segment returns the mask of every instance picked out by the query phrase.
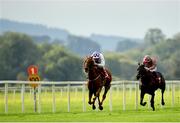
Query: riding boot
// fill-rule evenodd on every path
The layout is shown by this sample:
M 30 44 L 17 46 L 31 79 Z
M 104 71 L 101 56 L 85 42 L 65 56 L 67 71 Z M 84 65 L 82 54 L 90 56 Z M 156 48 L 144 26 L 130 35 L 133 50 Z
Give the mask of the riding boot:
M 105 80 L 106 79 L 109 77 L 107 72 L 104 68 L 103 71 L 105 76 Z
M 104 68 L 100 68 L 101 74 L 104 80 L 105 79 L 109 76 L 108 75 L 105 69 Z

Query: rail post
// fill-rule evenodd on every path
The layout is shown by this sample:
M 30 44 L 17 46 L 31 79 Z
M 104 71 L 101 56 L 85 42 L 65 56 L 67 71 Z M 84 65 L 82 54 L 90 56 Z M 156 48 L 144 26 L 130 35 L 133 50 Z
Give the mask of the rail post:
M 8 113 L 8 83 L 5 83 L 5 100 L 4 98 L 5 104 L 5 113 Z
M 138 110 L 138 84 L 139 83 L 135 82 L 135 109 Z
M 112 111 L 112 87 L 110 87 L 109 100 L 109 110 Z
M 68 84 L 68 89 L 67 87 L 68 93 L 68 112 L 70 112 L 70 84 Z
M 16 98 L 15 94 L 16 96 L 16 89 L 14 89 L 13 92 L 13 101 L 15 101 L 15 96 Z
M 39 84 L 38 89 L 38 113 L 41 113 L 41 84 Z
M 172 107 L 174 107 L 174 103 L 175 99 L 174 100 L 175 93 L 175 89 L 173 81 L 171 85 L 172 95 Z
M 52 112 L 55 113 L 56 106 L 55 103 L 55 85 L 53 83 L 52 88 Z
M 82 98 L 83 102 L 83 112 L 87 111 L 86 110 L 85 99 L 85 91 L 86 87 L 84 82 L 83 87 L 83 100 Z
M 126 86 L 124 81 L 123 84 L 123 110 L 126 110 Z
M 22 113 L 24 113 L 24 96 L 25 88 L 25 84 L 22 84 L 21 89 L 21 99 L 22 107 L 21 105 L 22 109 Z

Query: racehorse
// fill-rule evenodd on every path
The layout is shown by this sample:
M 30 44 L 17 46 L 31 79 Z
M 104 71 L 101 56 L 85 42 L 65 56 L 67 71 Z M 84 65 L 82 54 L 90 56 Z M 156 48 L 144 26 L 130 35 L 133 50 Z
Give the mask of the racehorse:
M 146 104 L 146 102 L 143 102 L 144 95 L 146 94 L 146 93 L 151 95 L 152 96 L 150 102 L 151 102 L 151 106 L 154 112 L 155 109 L 154 104 L 155 91 L 159 88 L 160 89 L 161 89 L 162 96 L 161 103 L 163 105 L 165 105 L 164 98 L 164 94 L 163 96 L 165 89 L 165 80 L 163 76 L 160 72 L 156 72 L 157 76 L 156 78 L 153 74 L 153 73 L 147 70 L 146 70 L 144 65 L 139 63 L 138 65 L 137 72 L 138 72 L 136 78 L 137 76 L 137 80 L 141 79 L 140 80 L 140 91 L 141 89 L 140 98 L 140 105 L 145 106 Z
M 103 110 L 103 101 L 105 100 L 106 96 L 107 93 L 111 86 L 112 77 L 110 71 L 106 69 L 107 72 L 109 77 L 106 79 L 105 80 L 105 76 L 102 74 L 101 69 L 98 68 L 94 61 L 92 57 L 88 56 L 90 57 L 87 57 L 84 61 L 84 68 L 85 72 L 88 74 L 88 85 L 89 95 L 89 99 L 88 103 L 91 105 L 92 103 L 92 108 L 93 110 L 96 109 L 95 104 L 96 97 L 98 99 L 99 109 L 102 110 Z M 105 89 L 104 92 L 103 97 L 102 95 L 102 99 L 100 102 L 100 93 L 103 87 L 103 85 Z M 94 94 L 94 97 L 92 102 L 91 99 Z

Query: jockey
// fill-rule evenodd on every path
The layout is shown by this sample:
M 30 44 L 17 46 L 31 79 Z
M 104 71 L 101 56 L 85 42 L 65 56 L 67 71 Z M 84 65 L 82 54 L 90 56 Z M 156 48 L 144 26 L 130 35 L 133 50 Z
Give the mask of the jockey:
M 105 60 L 103 55 L 101 54 L 103 53 L 100 53 L 96 51 L 92 53 L 91 57 L 93 57 L 95 64 L 96 66 L 97 64 L 98 68 L 100 68 L 103 73 L 102 74 L 106 77 L 104 78 L 108 78 L 108 74 L 105 69 Z
M 156 79 L 157 77 L 157 73 L 156 75 L 157 67 L 157 59 L 154 57 L 150 57 L 149 55 L 145 55 L 143 59 L 143 63 L 145 67 L 145 69 L 151 72 L 152 72 L 155 77 Z

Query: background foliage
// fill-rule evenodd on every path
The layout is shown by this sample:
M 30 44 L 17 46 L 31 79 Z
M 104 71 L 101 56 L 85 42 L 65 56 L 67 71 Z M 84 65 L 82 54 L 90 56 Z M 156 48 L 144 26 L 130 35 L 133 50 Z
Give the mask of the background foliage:
M 37 38 L 31 36 L 26 34 L 14 32 L 7 32 L 0 35 L 0 80 L 26 80 L 27 76 L 26 70 L 29 65 L 33 64 L 39 66 L 39 73 L 42 79 L 49 80 L 57 81 L 64 80 L 85 80 L 86 78 L 82 66 L 83 60 L 85 56 L 96 50 L 101 51 L 100 46 L 95 42 L 89 39 L 75 36 L 69 36 L 67 45 L 60 43 L 57 40 L 49 42 L 47 38 L 38 39 L 42 41 L 36 41 Z M 180 33 L 178 33 L 171 38 L 167 38 L 160 29 L 155 28 L 147 30 L 147 31 L 144 37 L 144 41 L 137 43 L 131 41 L 123 42 L 119 42 L 116 48 L 116 52 L 114 51 L 105 51 L 104 55 L 106 59 L 106 65 L 111 71 L 113 75 L 113 80 L 128 79 L 135 79 L 137 63 L 142 61 L 143 56 L 147 54 L 154 56 L 158 58 L 158 71 L 162 72 L 165 76 L 165 78 L 172 79 L 180 79 L 180 71 L 178 67 L 180 64 Z

